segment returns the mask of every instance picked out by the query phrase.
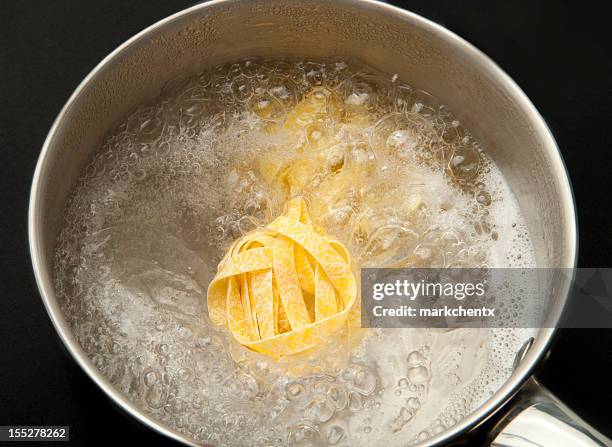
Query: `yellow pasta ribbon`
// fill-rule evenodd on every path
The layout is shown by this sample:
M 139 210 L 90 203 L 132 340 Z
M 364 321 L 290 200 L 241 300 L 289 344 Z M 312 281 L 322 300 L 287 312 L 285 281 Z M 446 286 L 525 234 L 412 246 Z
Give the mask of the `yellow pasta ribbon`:
M 249 234 L 234 242 L 218 267 L 218 272 L 209 286 L 207 295 L 209 316 L 214 324 L 227 326 L 237 341 L 252 350 L 266 354 L 276 359 L 312 348 L 346 324 L 348 314 L 356 299 L 356 282 L 352 271 L 349 253 L 343 244 L 324 235 L 323 231 L 312 222 L 303 199 L 295 198 L 288 202 L 286 212 L 265 227 Z

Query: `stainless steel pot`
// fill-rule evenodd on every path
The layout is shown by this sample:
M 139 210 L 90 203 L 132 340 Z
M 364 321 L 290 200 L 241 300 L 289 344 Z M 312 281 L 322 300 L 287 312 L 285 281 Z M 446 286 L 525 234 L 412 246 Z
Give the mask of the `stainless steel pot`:
M 193 444 L 187 437 L 163 426 L 123 397 L 93 365 L 74 338 L 58 305 L 52 281 L 53 254 L 67 198 L 82 169 L 105 134 L 124 116 L 142 102 L 154 96 L 168 79 L 218 64 L 247 57 L 288 57 L 319 58 L 337 56 L 355 58 L 388 73 L 399 73 L 402 79 L 437 96 L 451 109 L 483 145 L 505 175 L 527 219 L 539 266 L 574 267 L 576 258 L 576 219 L 570 184 L 555 141 L 541 116 L 518 86 L 486 56 L 464 40 L 440 26 L 414 14 L 382 3 L 366 0 L 215 0 L 190 8 L 161 21 L 127 41 L 102 61 L 86 78 L 69 99 L 51 129 L 43 147 L 34 176 L 30 202 L 29 233 L 32 262 L 43 301 L 59 335 L 69 351 L 84 370 L 115 402 L 140 421 L 161 433 L 187 444 Z M 447 444 L 452 440 L 465 439 L 488 419 L 501 419 L 489 438 L 496 445 L 560 445 L 564 439 L 567 446 L 600 442 L 608 445 L 609 441 L 577 420 L 573 413 L 536 385 L 530 374 L 548 349 L 555 330 L 543 328 L 519 355 L 513 375 L 486 403 L 450 429 L 426 441 L 426 445 Z M 567 288 L 561 287 L 555 301 L 564 304 L 567 294 Z M 516 404 L 508 411 L 510 399 Z

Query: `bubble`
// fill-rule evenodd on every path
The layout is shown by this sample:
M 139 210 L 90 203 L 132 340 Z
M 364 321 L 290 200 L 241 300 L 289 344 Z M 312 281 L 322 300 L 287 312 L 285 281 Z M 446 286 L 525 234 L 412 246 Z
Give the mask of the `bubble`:
M 398 130 L 391 132 L 387 138 L 386 145 L 395 150 L 397 156 L 403 159 L 407 157 L 410 153 L 416 149 L 418 143 L 416 139 L 408 130 Z
M 429 433 L 425 431 L 421 431 L 417 436 L 417 441 L 421 441 L 419 442 L 425 441 L 430 437 Z
M 410 408 L 406 407 L 402 407 L 399 412 L 398 416 L 394 420 L 391 426 L 394 433 L 401 431 L 408 422 L 413 418 L 414 414 L 414 410 Z
M 354 374 L 352 381 L 352 388 L 362 394 L 367 395 L 373 392 L 376 386 L 376 378 L 372 372 L 368 369 L 364 368 L 359 368 Z
M 335 407 L 323 396 L 317 396 L 307 404 L 305 411 L 305 416 L 315 422 L 320 423 L 326 422 L 331 419 L 335 411 Z
M 287 439 L 288 445 L 303 447 L 315 447 L 319 445 L 320 441 L 320 435 L 318 430 L 314 427 L 309 425 L 304 424 L 300 424 L 290 428 L 289 434 Z
M 144 381 L 146 386 L 150 387 L 157 383 L 159 380 L 159 373 L 153 370 L 149 370 L 143 373 Z
M 433 428 L 433 432 L 434 434 L 438 434 L 444 431 L 445 429 L 445 428 L 442 423 L 439 419 L 438 419 L 434 421 Z
M 258 117 L 265 121 L 280 122 L 286 114 L 286 110 L 281 101 L 276 97 L 266 93 L 256 94 L 250 99 L 248 108 L 254 112 Z
M 449 168 L 452 175 L 457 179 L 463 181 L 469 181 L 475 178 L 479 171 L 480 167 L 480 157 L 477 151 L 473 149 L 465 147 L 461 147 L 456 149 L 453 153 L 449 163 Z
M 335 172 L 339 171 L 343 167 L 344 163 L 344 148 L 340 146 L 335 146 L 328 151 L 326 157 L 328 166 L 330 171 Z
M 486 206 L 490 205 L 491 203 L 491 197 L 489 193 L 485 191 L 479 191 L 476 196 L 476 201 L 480 204 Z
M 322 382 L 316 382 L 312 388 L 316 394 L 325 394 L 329 388 L 329 384 L 325 381 L 320 381 Z
M 401 225 L 395 225 L 391 224 L 379 228 L 371 235 L 366 250 L 367 255 L 377 262 L 381 266 L 388 266 L 399 261 L 406 256 L 403 254 L 412 250 L 418 240 L 418 234 L 411 229 Z
M 303 394 L 305 390 L 304 386 L 302 384 L 298 383 L 291 383 L 287 385 L 287 395 L 288 399 L 293 400 L 300 398 Z
M 231 385 L 231 389 L 236 393 L 246 397 L 247 398 L 252 398 L 256 396 L 259 392 L 259 387 L 257 382 L 255 378 L 248 374 L 239 374 Z
M 428 369 L 424 366 L 415 366 L 417 367 L 412 367 L 407 370 L 407 377 L 409 381 L 416 385 L 421 384 L 425 382 L 429 379 L 429 373 Z
M 345 389 L 335 385 L 332 385 L 329 389 L 327 395 L 328 399 L 337 410 L 341 410 L 346 408 L 349 399 L 347 391 Z
M 163 344 L 163 343 L 159 345 L 157 349 L 160 354 L 163 355 L 168 355 L 169 351 L 169 347 L 167 344 Z
M 145 398 L 147 403 L 150 408 L 155 409 L 161 408 L 165 404 L 167 397 L 167 392 L 164 386 L 160 384 L 153 384 L 146 393 Z
M 246 77 L 241 77 L 232 82 L 230 88 L 233 95 L 240 101 L 244 101 L 248 99 L 252 94 L 252 87 L 250 84 L 250 80 Z
M 334 445 L 337 444 L 344 438 L 345 434 L 345 429 L 338 425 L 333 425 L 328 429 L 327 440 L 329 443 Z
M 420 406 L 420 401 L 415 397 L 411 397 L 406 400 L 406 407 L 412 410 L 417 410 Z
M 291 94 L 287 87 L 283 85 L 279 85 L 279 86 L 272 87 L 270 90 L 270 94 L 271 94 L 278 98 L 282 100 L 288 100 Z
M 359 411 L 363 408 L 363 402 L 361 397 L 358 393 L 354 392 L 350 392 L 349 395 L 349 403 L 348 405 L 350 410 L 354 412 Z
M 194 395 L 192 399 L 192 405 L 194 409 L 198 410 L 202 408 L 204 403 L 204 399 L 200 396 L 198 395 Z
M 421 352 L 415 350 L 410 353 L 407 357 L 407 361 L 408 365 L 412 366 L 416 366 L 424 364 L 427 361 Z
M 366 92 L 361 92 L 357 93 L 352 93 L 346 98 L 345 103 L 351 105 L 359 106 L 367 103 L 370 98 L 370 95 Z
M 348 382 L 351 381 L 355 374 L 356 370 L 356 369 L 353 365 L 349 365 L 341 371 L 340 375 L 341 379 Z

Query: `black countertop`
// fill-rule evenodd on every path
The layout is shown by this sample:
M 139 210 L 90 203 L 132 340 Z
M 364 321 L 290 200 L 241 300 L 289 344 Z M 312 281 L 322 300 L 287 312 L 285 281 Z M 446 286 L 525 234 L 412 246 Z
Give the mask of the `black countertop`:
M 114 441 L 162 444 L 170 442 L 136 424 L 117 409 L 68 356 L 56 336 L 36 290 L 27 249 L 27 205 L 30 182 L 41 145 L 57 113 L 79 82 L 105 55 L 135 33 L 170 14 L 195 3 L 191 1 L 135 0 L 99 1 L 32 1 L 6 0 L 0 3 L 0 138 L 2 210 L 0 221 L 1 254 L 0 261 L 0 425 L 70 425 L 72 445 L 106 445 Z M 608 15 L 593 2 L 474 0 L 418 0 L 393 2 L 440 23 L 479 47 L 515 79 L 542 113 L 556 137 L 569 170 L 577 202 L 580 228 L 580 267 L 609 267 L 612 250 L 610 200 L 612 181 L 612 45 Z M 543 383 L 599 430 L 612 437 L 612 330 L 561 330 L 549 359 L 539 374 Z

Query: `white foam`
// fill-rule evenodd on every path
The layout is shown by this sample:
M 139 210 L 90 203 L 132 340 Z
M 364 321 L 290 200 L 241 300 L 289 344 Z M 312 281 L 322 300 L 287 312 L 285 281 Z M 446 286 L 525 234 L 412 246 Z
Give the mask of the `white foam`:
M 319 131 L 339 136 L 343 144 L 324 164 L 337 169 L 339 153 L 345 163 L 363 163 L 372 173 L 356 191 L 348 191 L 332 204 L 314 180 L 300 191 L 310 202 L 325 229 L 345 241 L 359 264 L 534 266 L 532 250 L 519 207 L 499 172 L 456 119 L 430 96 L 366 68 L 359 70 L 344 62 L 279 62 L 230 64 L 185 80 L 174 80 L 155 101 L 136 110 L 104 142 L 84 172 L 69 204 L 56 256 L 56 286 L 62 307 L 79 343 L 116 388 L 158 420 L 196 440 L 217 445 L 344 445 L 401 444 L 427 437 L 455 423 L 484 401 L 509 376 L 514 355 L 529 333 L 522 330 L 442 330 L 417 329 L 378 330 L 355 340 L 340 335 L 316 352 L 275 363 L 234 343 L 223 329 L 211 327 L 205 313 L 205 291 L 224 249 L 240 234 L 277 216 L 287 196 L 266 183 L 254 167 L 260 157 L 273 150 L 281 160 L 293 160 L 314 133 L 294 135 L 266 130 L 271 122 L 281 122 L 300 97 L 321 84 L 337 93 L 350 114 L 353 107 L 370 106 L 371 124 L 363 128 L 323 116 Z M 322 170 L 316 182 L 336 174 Z M 264 120 L 253 108 L 266 109 Z

